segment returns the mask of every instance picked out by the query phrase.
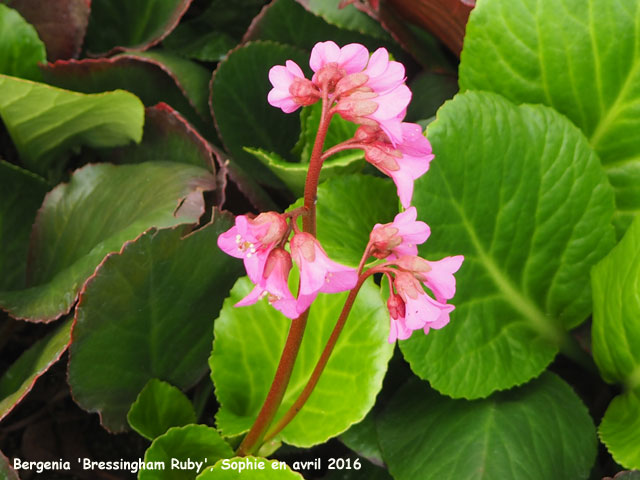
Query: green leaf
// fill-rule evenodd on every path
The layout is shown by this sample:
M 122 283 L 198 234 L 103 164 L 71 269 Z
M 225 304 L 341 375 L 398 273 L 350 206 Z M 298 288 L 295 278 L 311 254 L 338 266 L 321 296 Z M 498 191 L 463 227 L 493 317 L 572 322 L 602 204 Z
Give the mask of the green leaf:
M 429 118 L 435 115 L 437 110 L 445 101 L 450 99 L 457 93 L 458 89 L 457 83 L 455 77 L 427 72 L 425 72 L 415 77 L 409 85 L 412 92 L 412 98 L 407 110 L 407 115 L 405 121 L 414 122 Z
M 103 425 L 113 431 L 123 431 L 127 426 L 126 415 L 141 389 L 152 378 L 161 379 L 183 390 L 192 387 L 207 370 L 206 361 L 211 349 L 212 333 L 211 325 L 240 270 L 239 263 L 216 248 L 217 236 L 232 225 L 230 217 L 215 211 L 213 223 L 183 237 L 188 230 L 181 228 L 148 231 L 134 242 L 127 243 L 119 254 L 110 255 L 100 266 L 82 293 L 77 309 L 73 344 L 70 351 L 68 378 L 75 399 L 84 409 L 100 412 Z
M 164 102 L 170 105 L 186 117 L 202 134 L 210 136 L 214 135 L 206 100 L 209 76 L 205 68 L 190 63 L 172 62 L 173 56 L 148 52 L 144 54 L 125 54 L 110 58 L 50 63 L 41 68 L 46 82 L 61 88 L 87 93 L 97 93 L 117 89 L 127 90 L 136 95 L 148 107 Z
M 46 47 L 46 56 L 49 61 L 61 59 L 77 58 L 80 53 L 86 32 L 91 6 L 90 2 L 83 0 L 48 0 L 44 2 L 37 0 L 10 0 L 11 7 L 16 9 L 28 22 L 34 26 L 39 36 Z M 39 72 L 37 78 L 41 78 Z
M 223 32 L 211 31 L 207 31 L 206 27 L 201 29 L 194 25 L 184 24 L 180 24 L 163 42 L 163 46 L 169 50 L 188 58 L 205 62 L 217 62 L 223 60 L 227 54 L 238 42 L 233 38 Z
M 414 199 L 420 218 L 431 226 L 432 236 L 420 249 L 421 256 L 434 260 L 461 253 L 466 259 L 457 275 L 458 291 L 452 302 L 456 307 L 449 326 L 426 335 L 415 335 L 399 345 L 413 370 L 440 392 L 453 397 L 477 398 L 521 384 L 540 374 L 552 360 L 567 336 L 565 331 L 583 322 L 591 312 L 590 268 L 613 247 L 614 235 L 610 222 L 614 208 L 612 191 L 595 155 L 579 130 L 554 110 L 541 106 L 516 106 L 496 94 L 468 92 L 447 103 L 438 111 L 438 119 L 429 126 L 428 133 L 436 156 L 429 172 L 416 181 Z
M 31 239 L 27 289 L 0 292 L 0 305 L 15 317 L 36 321 L 50 321 L 69 311 L 74 303 L 83 284 L 107 254 L 118 251 L 125 242 L 132 240 L 151 227 L 161 228 L 181 224 L 194 224 L 205 210 L 202 192 L 214 189 L 215 181 L 210 173 L 200 168 L 174 163 L 159 162 L 134 165 L 121 165 L 99 164 L 86 166 L 76 171 L 68 184 L 61 184 L 48 194 L 36 218 Z
M 411 381 L 400 390 L 384 412 L 378 423 L 379 436 L 384 458 L 394 480 L 503 479 L 509 478 L 525 480 L 587 479 L 596 455 L 595 428 L 587 410 L 581 401 L 566 383 L 553 374 L 545 373 L 542 377 L 520 388 L 497 394 L 487 399 L 474 401 L 455 400 L 439 395 L 421 382 Z
M 8 459 L 4 455 L 0 450 L 0 476 L 5 480 L 19 480 L 18 476 L 11 466 Z
M 233 450 L 220 436 L 216 430 L 205 425 L 187 425 L 187 426 L 170 428 L 165 434 L 156 438 L 146 452 L 144 462 L 164 462 L 165 470 L 141 470 L 138 477 L 139 480 L 192 480 L 207 467 L 214 465 L 218 460 L 233 457 Z
M 300 474 L 292 471 L 284 462 L 256 457 L 250 456 L 244 457 L 235 457 L 231 459 L 218 461 L 213 467 L 208 469 L 197 477 L 197 480 L 237 480 L 241 478 L 243 480 L 299 480 L 303 478 Z
M 152 51 L 129 53 L 127 57 L 150 59 L 161 65 L 170 72 L 172 76 L 181 87 L 185 95 L 200 116 L 200 117 L 209 121 L 211 120 L 208 103 L 209 91 L 209 84 L 211 77 L 211 72 L 197 63 L 188 60 L 168 51 L 156 49 Z
M 220 137 L 234 160 L 245 170 L 264 183 L 274 186 L 281 186 L 276 176 L 242 147 L 253 147 L 276 153 L 283 157 L 288 155 L 294 145 L 299 133 L 299 128 L 297 115 L 284 114 L 280 109 L 270 106 L 267 101 L 267 95 L 271 87 L 268 77 L 268 71 L 275 65 L 283 65 L 289 58 L 304 68 L 308 60 L 307 56 L 300 50 L 291 46 L 279 45 L 272 42 L 254 42 L 232 51 L 227 58 L 218 65 L 212 81 L 211 104 Z
M 137 163 L 161 161 L 169 161 L 183 163 L 204 168 L 215 173 L 214 153 L 210 145 L 189 123 L 181 114 L 165 103 L 161 103 L 145 109 L 145 120 L 143 137 L 140 144 L 110 149 L 103 153 L 105 158 L 114 163 Z
M 344 29 L 316 15 L 294 0 L 276 0 L 267 5 L 252 23 L 244 37 L 244 41 L 268 40 L 291 45 L 310 51 L 316 43 L 330 39 L 339 45 L 345 45 L 349 43 L 361 43 L 372 51 L 383 44 L 395 52 L 402 52 L 391 41 L 390 37 L 378 28 L 374 27 L 369 32 L 366 27 L 359 29 Z M 351 7 L 347 7 L 348 18 L 355 17 L 360 18 L 361 13 Z M 321 4 L 318 12 L 326 13 Z M 364 22 L 369 26 L 369 22 L 366 18 Z
M 361 420 L 372 406 L 381 385 L 392 350 L 386 339 L 388 332 L 388 315 L 377 288 L 369 280 L 362 288 L 326 368 L 310 398 L 300 412 L 276 438 L 293 445 L 306 447 L 323 442 L 347 429 L 350 425 Z M 225 301 L 219 317 L 214 326 L 214 342 L 210 365 L 220 407 L 216 417 L 218 427 L 224 436 L 236 435 L 247 431 L 255 419 L 269 389 L 291 322 L 264 301 L 248 307 L 237 308 L 232 306 L 248 294 L 253 286 L 246 276 L 238 281 Z M 345 293 L 328 295 L 320 294 L 312 306 L 305 334 L 287 392 L 277 415 L 282 415 L 292 404 L 304 387 L 336 322 L 346 297 Z
M 609 382 L 620 382 L 625 384 L 629 390 L 640 389 L 640 299 L 637 294 L 637 285 L 640 280 L 640 217 L 631 224 L 621 242 L 592 270 L 593 302 L 592 346 L 594 358 L 604 379 Z
M 36 81 L 42 78 L 37 64 L 46 62 L 46 53 L 45 48 L 34 27 L 30 24 L 15 10 L 0 3 L 0 74 L 4 74 Z
M 365 175 L 350 175 L 331 179 L 320 185 L 318 190 L 317 213 L 317 225 L 318 239 L 334 261 L 355 267 L 358 265 L 368 242 L 370 233 L 376 223 L 391 223 L 398 212 L 398 201 L 395 187 L 392 182 L 386 179 Z
M 165 433 L 169 428 L 183 426 L 196 423 L 196 413 L 189 399 L 177 388 L 167 383 L 157 379 L 151 379 L 144 387 L 131 407 L 127 415 L 128 423 L 134 430 L 147 439 L 151 440 Z
M 253 155 L 271 170 L 289 189 L 295 196 L 302 196 L 304 192 L 304 188 L 309 164 L 288 162 L 277 154 L 260 149 L 245 147 L 245 150 Z M 324 182 L 328 179 L 341 176 L 352 173 L 358 173 L 364 167 L 364 161 L 362 151 L 355 151 L 348 155 L 343 155 L 338 158 L 329 160 L 323 163 L 323 167 L 320 173 L 320 182 Z
M 64 165 L 54 163 L 60 155 L 70 149 L 83 145 L 95 147 L 111 147 L 141 141 L 144 112 L 142 104 L 138 98 L 128 92 L 116 91 L 93 95 L 85 95 L 11 77 L 0 75 L 0 115 L 23 161 L 28 168 L 39 173 L 46 173 L 51 167 L 60 171 Z
M 23 399 L 32 388 L 39 377 L 45 373 L 54 363 L 58 361 L 67 348 L 71 340 L 70 333 L 72 322 L 68 319 L 45 337 L 37 341 L 27 350 L 18 359 L 0 378 L 0 420 L 10 413 L 13 408 Z M 0 466 L 0 474 L 2 471 Z
M 640 207 L 640 138 L 637 133 L 640 128 L 640 59 L 637 42 L 640 37 L 640 2 L 619 0 L 496 0 L 482 2 L 472 11 L 467 30 L 460 68 L 460 89 L 488 90 L 501 94 L 518 103 L 541 103 L 554 107 L 580 127 L 599 156 L 615 190 L 617 204 L 616 225 L 622 233 Z
M 382 457 L 376 427 L 375 415 L 373 415 L 374 409 L 359 423 L 354 425 L 348 430 L 340 436 L 340 440 L 349 448 L 363 457 L 368 459 L 375 460 L 378 464 L 382 464 Z
M 105 53 L 114 49 L 121 50 L 144 50 L 158 43 L 173 30 L 191 3 L 191 0 L 139 0 L 132 2 L 128 0 L 102 0 L 91 4 L 91 14 L 85 42 L 85 48 L 94 54 Z
M 630 469 L 640 469 L 640 451 L 638 447 L 640 443 L 640 393 L 629 392 L 616 397 L 609 406 L 599 427 L 599 435 L 616 462 Z
M 347 5 L 343 8 L 339 8 L 340 0 L 297 0 L 310 11 L 324 19 L 325 21 L 342 29 L 359 32 L 384 41 L 390 41 L 391 37 L 378 23 L 366 14 L 360 11 L 353 5 Z
M 25 287 L 25 276 L 29 238 L 36 213 L 48 189 L 46 182 L 36 175 L 4 161 L 0 160 L 0 189 L 3 198 L 0 204 L 0 270 L 2 274 L 0 278 L 0 289 L 18 289 Z
M 619 244 L 592 270 L 593 304 L 592 345 L 594 358 L 603 378 L 609 382 L 619 382 L 625 385 L 627 392 L 615 398 L 608 407 L 599 429 L 600 437 L 618 463 L 628 468 L 640 468 L 640 453 L 637 447 L 640 442 L 640 302 L 637 293 L 637 285 L 640 280 L 640 216 L 633 221 Z

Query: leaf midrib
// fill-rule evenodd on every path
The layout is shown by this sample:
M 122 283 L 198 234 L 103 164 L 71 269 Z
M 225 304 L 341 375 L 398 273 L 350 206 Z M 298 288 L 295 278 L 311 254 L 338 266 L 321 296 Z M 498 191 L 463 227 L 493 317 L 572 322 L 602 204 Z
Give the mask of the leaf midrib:
M 448 191 L 452 203 L 456 209 L 463 225 L 476 252 L 478 261 L 482 264 L 497 288 L 502 294 L 503 299 L 526 318 L 534 329 L 553 345 L 560 346 L 564 337 L 564 331 L 547 320 L 547 316 L 529 299 L 521 293 L 503 273 L 483 247 L 476 234 L 474 227 L 467 218 L 462 207 L 456 200 L 447 178 L 440 172 L 441 177 Z

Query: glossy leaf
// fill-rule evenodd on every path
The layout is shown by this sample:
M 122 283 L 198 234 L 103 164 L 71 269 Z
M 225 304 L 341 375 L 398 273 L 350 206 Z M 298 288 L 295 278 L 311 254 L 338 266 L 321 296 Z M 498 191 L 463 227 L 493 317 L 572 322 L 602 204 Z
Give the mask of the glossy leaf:
M 291 45 L 310 51 L 316 43 L 330 39 L 339 45 L 345 45 L 349 43 L 361 43 L 372 51 L 383 45 L 401 55 L 400 51 L 379 28 L 373 27 L 372 31 L 362 28 L 355 30 L 338 28 L 333 22 L 313 13 L 294 0 L 276 0 L 267 5 L 254 20 L 244 37 L 243 41 L 268 40 Z M 358 18 L 362 15 L 359 11 L 352 12 L 353 7 L 347 7 L 347 13 Z M 318 12 L 327 13 L 319 7 Z M 380 41 L 384 38 L 388 41 Z M 368 20 L 363 20 L 368 24 Z
M 36 175 L 4 161 L 0 160 L 0 192 L 2 192 L 2 202 L 0 202 L 0 270 L 2 274 L 0 278 L 0 289 L 18 289 L 25 287 L 26 273 L 27 253 L 31 228 L 37 212 L 48 189 L 46 182 Z
M 339 9 L 340 0 L 296 0 L 311 12 L 321 17 L 330 24 L 334 25 L 342 29 L 360 32 L 381 40 L 390 40 L 389 34 L 374 20 L 364 13 L 356 9 L 354 5 L 348 5 Z
M 0 420 L 10 413 L 13 408 L 30 392 L 38 378 L 44 374 L 52 365 L 58 361 L 67 348 L 70 342 L 71 319 L 68 319 L 48 335 L 36 342 L 20 356 L 16 362 L 0 376 Z
M 176 109 L 204 134 L 208 134 L 211 130 L 208 111 L 202 111 L 202 94 L 206 95 L 206 83 L 203 91 L 202 76 L 206 71 L 201 67 L 195 66 L 195 74 L 185 76 L 182 70 L 173 68 L 154 57 L 125 54 L 113 58 L 103 59 L 85 59 L 78 61 L 60 61 L 43 66 L 42 71 L 46 82 L 59 87 L 86 93 L 96 93 L 116 89 L 124 89 L 136 94 L 147 108 L 163 101 Z M 187 74 L 193 69 L 188 68 Z M 186 84 L 191 85 L 187 90 Z M 188 96 L 195 93 L 195 97 Z
M 182 115 L 165 103 L 161 103 L 145 109 L 145 121 L 143 137 L 140 144 L 116 148 L 104 152 L 104 156 L 113 163 L 137 163 L 161 161 L 169 161 L 183 163 L 204 168 L 215 173 L 215 154 L 208 142 L 189 123 Z
M 191 0 L 138 0 L 134 2 L 126 0 L 103 0 L 96 2 L 92 2 L 90 19 L 86 39 L 86 49 L 94 54 L 105 53 L 115 50 L 145 50 L 159 42 L 173 30 L 191 3 Z
M 141 140 L 144 111 L 142 104 L 138 98 L 128 92 L 117 91 L 91 95 L 85 95 L 11 77 L 0 75 L 0 115 L 23 161 L 31 170 L 45 174 L 50 168 L 61 169 L 61 165 L 54 163 L 60 155 L 70 149 L 85 145 L 93 147 L 113 147 Z
M 265 165 L 282 181 L 293 194 L 299 197 L 303 195 L 308 168 L 308 163 L 298 163 L 288 162 L 278 155 L 274 153 L 265 151 L 261 149 L 245 148 L 246 151 L 252 154 Z M 356 151 L 352 151 L 355 152 L 348 155 L 343 155 L 338 158 L 326 161 L 323 165 L 320 175 L 320 182 L 326 181 L 327 179 L 361 171 L 364 165 L 363 153 Z
M 637 39 L 640 35 L 640 2 L 625 0 L 499 0 L 481 2 L 472 12 L 468 26 L 460 69 L 460 88 L 495 91 L 518 103 L 541 103 L 554 107 L 580 127 L 599 156 L 616 192 L 618 233 L 622 233 L 640 207 L 640 137 L 636 134 L 640 128 L 640 57 L 637 52 Z
M 388 332 L 388 315 L 377 288 L 370 282 L 366 282 L 362 289 L 332 355 L 318 384 L 302 410 L 276 438 L 295 446 L 308 446 L 323 442 L 347 429 L 350 425 L 361 420 L 372 406 L 380 388 L 392 350 L 386 339 Z M 224 436 L 237 435 L 248 430 L 262 405 L 275 371 L 291 321 L 275 310 L 264 300 L 250 307 L 237 308 L 233 305 L 246 296 L 253 286 L 246 277 L 239 280 L 231 291 L 214 326 L 214 344 L 210 364 L 217 397 L 221 406 L 216 416 L 218 427 Z M 332 330 L 342 308 L 347 292 L 340 294 L 321 294 L 312 306 L 305 334 L 287 393 L 280 408 L 278 416 L 285 412 L 303 388 Z
M 128 412 L 127 419 L 130 426 L 137 432 L 144 437 L 151 440 L 163 434 L 171 427 L 178 427 L 196 423 L 196 414 L 190 400 L 178 389 L 170 384 L 157 379 L 151 379 L 142 390 Z
M 139 480 L 192 480 L 201 472 L 213 465 L 220 459 L 233 457 L 233 449 L 222 439 L 216 430 L 205 425 L 189 425 L 182 427 L 174 427 L 170 429 L 163 435 L 155 439 L 145 454 L 144 462 L 164 462 L 165 470 L 141 470 L 138 477 Z M 174 464 L 177 468 L 169 468 Z
M 290 58 L 304 69 L 309 57 L 298 49 L 291 46 L 280 45 L 270 42 L 255 42 L 234 50 L 216 69 L 212 82 L 211 105 L 221 139 L 235 162 L 261 182 L 277 186 L 282 185 L 272 172 L 242 147 L 260 148 L 287 157 L 299 133 L 299 123 L 297 115 L 286 114 L 267 103 L 267 95 L 271 87 L 268 78 L 268 71 L 273 65 L 283 64 Z
M 246 457 L 235 457 L 226 461 L 222 460 L 216 463 L 213 467 L 208 469 L 197 477 L 197 480 L 236 480 L 240 478 L 243 480 L 299 480 L 303 478 L 300 474 L 292 471 L 284 462 L 280 462 L 276 460 L 270 460 L 258 457 L 248 456 Z M 246 466 L 251 464 L 253 468 Z
M 11 0 L 11 7 L 19 11 L 29 23 L 33 25 L 46 46 L 46 56 L 49 61 L 61 59 L 75 58 L 79 55 L 84 39 L 88 24 L 91 4 L 86 0 L 48 0 L 44 3 L 40 0 Z
M 600 426 L 600 436 L 616 461 L 627 468 L 640 468 L 640 452 L 636 446 L 640 443 L 640 333 L 640 303 L 637 293 L 637 285 L 640 278 L 640 218 L 636 218 L 628 229 L 620 243 L 592 270 L 593 298 L 594 308 L 592 330 L 593 355 L 603 378 L 609 382 L 619 382 L 625 385 L 627 392 L 615 398 L 609 406 Z
M 637 447 L 640 443 L 640 393 L 630 391 L 615 398 L 609 406 L 599 427 L 599 436 L 617 463 L 631 469 L 640 469 L 640 451 Z
M 384 458 L 395 480 L 433 479 L 443 480 L 467 478 L 476 480 L 506 478 L 528 480 L 587 479 L 596 455 L 597 442 L 593 423 L 585 406 L 569 386 L 555 375 L 546 372 L 542 377 L 520 388 L 497 394 L 487 399 L 474 401 L 454 400 L 438 394 L 417 380 L 407 383 L 397 394 L 384 412 L 378 424 L 379 436 Z
M 457 277 L 458 289 L 452 303 L 456 308 L 447 327 L 428 335 L 416 334 L 399 345 L 413 370 L 439 391 L 453 397 L 477 398 L 521 384 L 540 374 L 553 359 L 565 337 L 564 331 L 582 323 L 591 312 L 590 268 L 613 247 L 613 230 L 610 223 L 614 208 L 612 191 L 595 155 L 579 130 L 554 110 L 541 106 L 516 106 L 496 94 L 468 92 L 445 104 L 438 112 L 438 119 L 429 126 L 428 133 L 435 155 L 430 171 L 416 182 L 413 202 L 420 218 L 431 226 L 432 236 L 420 249 L 421 256 L 433 260 L 460 253 L 466 257 Z
M 183 390 L 193 386 L 206 371 L 206 360 L 210 352 L 212 336 L 211 322 L 216 316 L 224 298 L 237 277 L 240 267 L 236 261 L 215 248 L 217 236 L 231 226 L 231 218 L 216 211 L 213 223 L 183 237 L 189 231 L 182 228 L 148 231 L 134 242 L 127 243 L 119 254 L 110 255 L 100 266 L 83 291 L 76 312 L 76 323 L 73 334 L 74 340 L 70 353 L 68 380 L 75 399 L 84 409 L 100 412 L 103 425 L 114 432 L 126 429 L 126 415 L 141 389 L 152 378 L 162 379 Z
M 150 227 L 162 227 L 196 223 L 204 211 L 202 192 L 215 188 L 215 181 L 210 173 L 200 168 L 176 163 L 160 162 L 117 166 L 107 164 L 88 165 L 76 171 L 68 184 L 61 184 L 48 194 L 36 218 L 30 244 L 30 260 L 26 289 L 0 292 L 0 305 L 13 316 L 39 322 L 51 321 L 70 310 L 84 282 L 108 253 L 118 251 L 125 242 L 133 239 Z
M 392 182 L 386 179 L 365 175 L 348 175 L 330 179 L 319 186 L 317 206 L 317 235 L 321 243 L 332 259 L 349 266 L 357 267 L 369 240 L 370 233 L 376 223 L 382 224 L 392 222 L 398 211 L 398 200 L 395 187 Z M 302 199 L 299 199 L 291 208 L 302 205 Z
M 0 73 L 32 80 L 39 80 L 41 76 L 37 65 L 46 61 L 46 53 L 45 48 L 34 27 L 30 24 L 14 9 L 0 3 Z
M 640 299 L 638 295 L 637 286 L 640 281 L 640 218 L 634 221 L 621 241 L 592 271 L 593 299 L 593 313 L 592 336 L 594 358 L 604 379 L 609 382 L 622 382 L 631 390 L 640 389 Z

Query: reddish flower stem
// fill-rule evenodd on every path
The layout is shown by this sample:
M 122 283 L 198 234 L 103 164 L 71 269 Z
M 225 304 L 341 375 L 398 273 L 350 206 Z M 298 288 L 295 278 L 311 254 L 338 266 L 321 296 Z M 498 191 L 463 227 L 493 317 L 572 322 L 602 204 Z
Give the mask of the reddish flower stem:
M 309 311 L 308 309 L 296 319 L 292 321 L 285 345 L 269 391 L 256 420 L 236 451 L 236 455 L 243 456 L 253 454 L 262 443 L 265 433 L 272 422 L 281 403 L 289 383 L 302 340 L 306 326 Z M 316 237 L 316 202 L 318 182 L 323 161 L 322 152 L 325 139 L 332 114 L 329 112 L 327 88 L 323 88 L 322 111 L 319 127 L 313 147 L 305 184 L 304 199 L 304 207 L 308 214 L 302 217 L 303 231 Z
M 328 340 L 305 387 L 289 409 L 277 423 L 267 431 L 263 441 L 269 441 L 284 429 L 299 412 L 307 401 L 317 384 L 332 353 L 346 322 L 355 300 L 364 281 L 370 276 L 376 273 L 389 273 L 390 269 L 385 266 L 379 266 L 368 269 L 364 274 L 360 275 L 356 285 L 350 292 L 346 300 L 340 315 Z M 368 247 L 363 256 L 364 261 L 368 257 Z M 361 266 L 365 262 L 361 261 Z
M 357 142 L 352 139 L 340 143 L 326 150 L 322 155 L 322 159 L 325 160 L 329 157 L 333 155 L 342 151 L 350 150 L 355 149 L 360 149 L 364 150 L 366 147 L 368 145 L 360 142 Z

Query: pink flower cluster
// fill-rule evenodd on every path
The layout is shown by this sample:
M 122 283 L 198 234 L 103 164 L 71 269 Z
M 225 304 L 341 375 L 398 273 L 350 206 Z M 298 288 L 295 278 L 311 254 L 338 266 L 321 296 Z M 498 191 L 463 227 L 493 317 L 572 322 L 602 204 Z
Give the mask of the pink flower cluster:
M 292 225 L 287 224 L 287 215 L 267 211 L 254 218 L 242 215 L 236 217 L 235 226 L 218 237 L 218 246 L 226 253 L 237 258 L 242 258 L 249 278 L 255 285 L 254 289 L 235 306 L 246 306 L 266 297 L 271 305 L 290 319 L 296 318 L 307 309 L 319 293 L 334 293 L 353 289 L 357 282 L 356 270 L 332 261 L 327 255 L 318 241 L 310 234 L 296 231 L 289 241 L 289 235 L 296 219 L 289 219 Z M 292 265 L 292 258 L 300 270 L 300 287 L 297 300 L 292 294 L 288 286 L 288 280 Z M 284 248 L 288 241 L 291 253 Z
M 292 320 L 307 310 L 319 293 L 334 293 L 353 289 L 358 282 L 358 275 L 384 274 L 389 281 L 390 295 L 387 304 L 391 319 L 389 342 L 406 339 L 416 330 L 440 329 L 449 322 L 449 314 L 455 307 L 446 302 L 454 296 L 456 288 L 454 274 L 462 264 L 463 256 L 447 257 L 438 261 L 429 261 L 418 257 L 418 246 L 426 241 L 430 234 L 428 224 L 417 220 L 417 209 L 411 206 L 414 180 L 426 172 L 433 157 L 430 144 L 419 125 L 402 122 L 412 93 L 405 84 L 405 69 L 400 63 L 389 60 L 388 52 L 381 47 L 370 56 L 364 45 L 350 44 L 340 48 L 333 41 L 317 43 L 311 52 L 310 67 L 314 73 L 311 79 L 307 79 L 299 66 L 292 61 L 272 68 L 268 74 L 273 87 L 268 96 L 268 102 L 287 113 L 322 100 L 330 115 L 337 114 L 360 125 L 353 138 L 344 142 L 340 148 L 358 148 L 364 150 L 366 160 L 394 180 L 404 211 L 398 214 L 392 223 L 374 226 L 360 269 L 356 270 L 332 261 L 314 236 L 297 229 L 295 214 L 263 213 L 254 218 L 244 215 L 236 217 L 235 226 L 218 237 L 218 246 L 228 254 L 243 259 L 247 274 L 256 287 L 236 306 L 250 305 L 265 297 L 272 305 Z M 300 283 L 297 298 L 293 296 L 287 284 L 294 262 L 300 271 Z M 362 274 L 362 266 L 370 255 L 381 261 Z
M 394 180 L 397 187 L 399 197 L 404 208 L 410 207 L 413 190 L 413 182 L 427 171 L 433 157 L 430 143 L 423 135 L 420 125 L 403 122 L 412 93 L 405 83 L 405 68 L 398 62 L 389 60 L 389 55 L 385 48 L 380 48 L 370 55 L 366 48 L 359 44 L 349 44 L 341 48 L 331 41 L 317 43 L 312 50 L 309 65 L 314 73 L 311 80 L 307 79 L 299 66 L 289 59 L 285 65 L 273 66 L 268 75 L 273 87 L 268 96 L 269 103 L 287 113 L 293 112 L 300 107 L 310 105 L 324 98 L 331 104 L 332 112 L 360 125 L 351 147 L 364 149 L 366 160 Z

